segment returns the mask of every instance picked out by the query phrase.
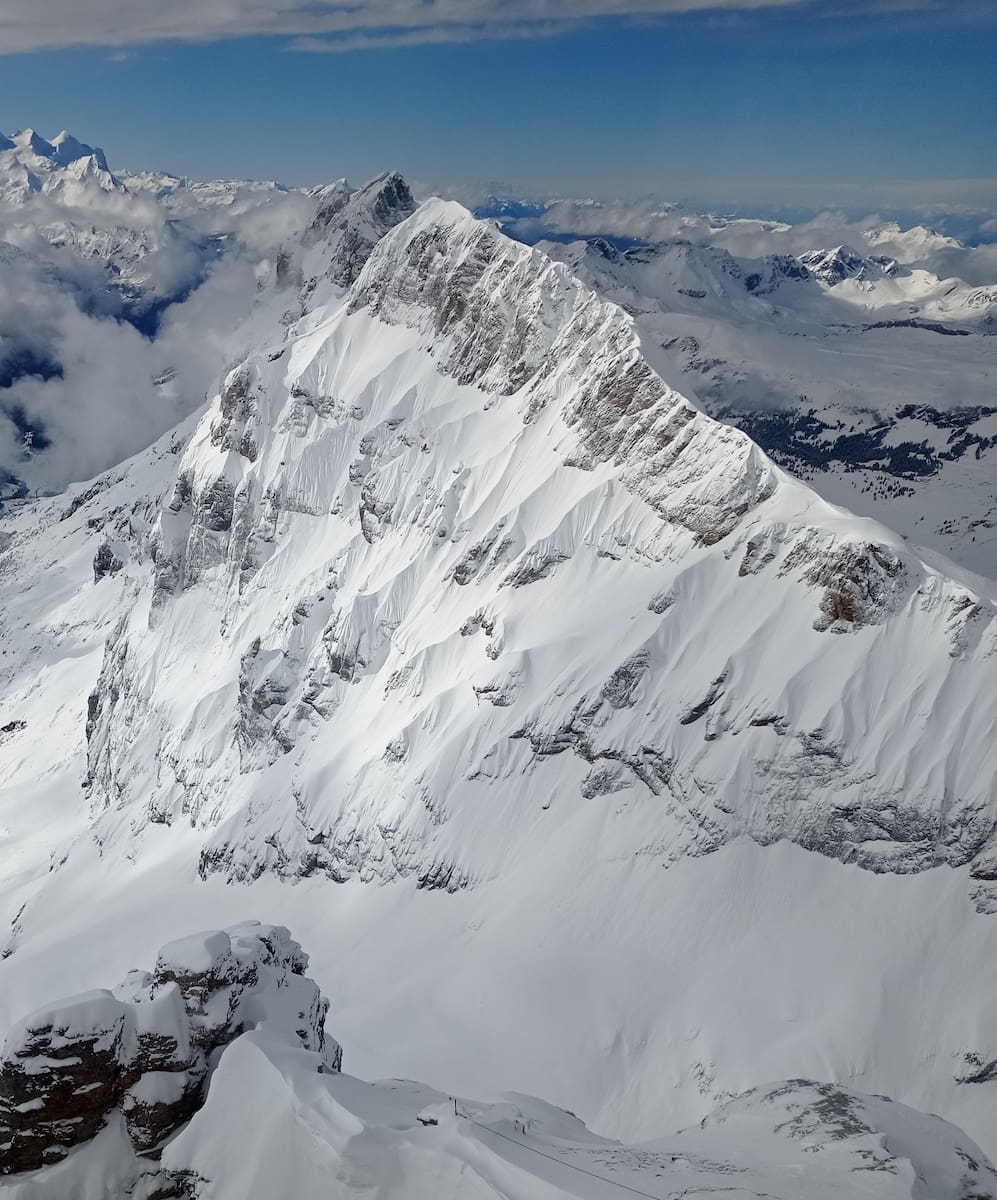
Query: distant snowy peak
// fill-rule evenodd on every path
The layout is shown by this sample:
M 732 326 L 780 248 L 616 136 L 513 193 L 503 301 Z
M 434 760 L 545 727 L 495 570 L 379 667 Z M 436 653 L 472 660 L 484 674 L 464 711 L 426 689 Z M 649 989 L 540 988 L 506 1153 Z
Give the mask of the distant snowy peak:
M 93 147 L 81 142 L 66 131 L 62 131 L 52 142 L 53 155 L 58 162 L 65 165 L 83 158 L 92 157 L 98 168 L 105 171 L 109 170 L 104 152 L 100 147 Z
M 106 192 L 125 190 L 125 185 L 109 169 L 103 149 L 85 144 L 64 130 L 50 142 L 30 128 L 6 137 L 0 134 L 0 199 L 14 203 L 36 193 L 71 192 L 73 200 L 80 199 L 80 187 L 96 187 Z
M 931 253 L 941 250 L 957 250 L 962 248 L 962 243 L 957 239 L 922 225 L 917 225 L 904 229 L 899 223 L 890 221 L 869 228 L 864 235 L 866 242 L 873 247 L 888 245 L 891 253 L 901 261 L 907 263 L 915 263 Z
M 150 198 L 163 208 L 173 219 L 199 218 L 206 222 L 208 228 L 214 229 L 219 222 L 224 226 L 229 221 L 274 199 L 288 195 L 291 189 L 274 180 L 211 179 L 200 180 L 165 172 L 145 170 L 120 172 L 119 177 L 133 194 Z
M 847 245 L 842 245 L 832 249 L 809 251 L 799 256 L 800 260 L 813 276 L 828 286 L 834 286 L 846 279 L 860 277 L 867 271 L 870 264 L 869 260 Z M 891 260 L 881 260 L 875 265 L 879 266 Z
M 390 230 L 415 212 L 416 205 L 406 180 L 396 172 L 389 172 L 378 176 L 356 191 L 351 191 L 344 179 L 313 193 L 318 201 L 317 213 L 302 239 L 306 250 L 301 268 L 305 284 L 303 299 L 309 306 L 325 302 L 330 298 L 329 285 L 337 289 L 348 287 L 355 281 L 378 241 Z
M 482 219 L 496 219 L 503 222 L 527 219 L 537 219 L 543 216 L 549 207 L 548 203 L 526 199 L 505 197 L 488 194 L 473 210 L 475 216 Z

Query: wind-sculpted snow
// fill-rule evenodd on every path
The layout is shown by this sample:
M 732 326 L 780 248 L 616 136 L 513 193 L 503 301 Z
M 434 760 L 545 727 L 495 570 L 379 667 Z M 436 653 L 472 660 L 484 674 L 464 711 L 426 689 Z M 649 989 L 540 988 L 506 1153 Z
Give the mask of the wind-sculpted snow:
M 132 970 L 114 991 L 97 990 L 45 1005 L 8 1030 L 0 1057 L 0 1168 L 9 1200 L 167 1200 L 239 1200 L 380 1195 L 432 1200 L 501 1194 L 515 1200 L 631 1193 L 651 1198 L 720 1192 L 774 1200 L 828 1200 L 859 1195 L 892 1200 L 995 1200 L 997 1171 L 969 1136 L 936 1116 L 832 1083 L 796 1079 L 759 1086 L 730 1098 L 691 1128 L 644 1143 L 614 1141 L 591 1132 L 576 1115 L 516 1092 L 484 1104 L 401 1079 L 369 1084 L 341 1073 L 342 1049 L 324 1030 L 329 1003 L 306 973 L 310 960 L 285 927 L 252 921 L 179 938 L 159 949 L 153 971 Z
M 292 1195 L 298 1200 L 376 1196 L 423 1200 L 466 1200 L 501 1195 L 511 1200 L 596 1200 L 613 1195 L 638 1195 L 652 1199 L 721 1193 L 753 1200 L 836 1200 L 860 1196 L 875 1200 L 992 1200 L 997 1194 L 997 1172 L 973 1141 L 951 1124 L 880 1096 L 868 1096 L 841 1086 L 797 1079 L 757 1088 L 731 1099 L 694 1127 L 644 1143 L 614 1141 L 593 1133 L 572 1113 L 516 1092 L 489 1102 L 471 1101 L 405 1079 L 368 1083 L 327 1067 L 328 1056 L 271 1019 L 239 1034 L 219 1051 L 210 1087 L 179 1133 L 169 1127 L 150 1152 L 135 1144 L 130 1107 L 108 1113 L 106 1124 L 68 1154 L 40 1170 L 8 1179 L 5 1193 L 12 1200 L 102 1200 L 110 1194 L 121 1200 L 263 1200 Z M 158 1072 L 155 1085 L 161 1103 L 168 1072 Z M 128 1006 L 140 1014 L 149 1002 Z
M 992 662 L 997 631 L 993 598 L 921 561 L 887 530 L 834 509 L 778 471 L 745 436 L 698 413 L 648 366 L 631 320 L 544 257 L 438 201 L 382 239 L 347 298 L 308 314 L 281 344 L 236 367 L 192 439 L 155 537 L 155 582 L 111 636 L 89 716 L 89 787 L 96 837 L 109 847 L 149 826 L 186 821 L 200 829 L 202 874 L 415 878 L 421 887 L 458 890 L 506 872 L 542 812 L 548 839 L 579 805 L 604 805 L 616 846 L 670 863 L 745 833 L 765 844 L 782 838 L 877 871 L 915 872 L 940 864 L 973 864 L 979 906 L 990 907 L 994 857 Z

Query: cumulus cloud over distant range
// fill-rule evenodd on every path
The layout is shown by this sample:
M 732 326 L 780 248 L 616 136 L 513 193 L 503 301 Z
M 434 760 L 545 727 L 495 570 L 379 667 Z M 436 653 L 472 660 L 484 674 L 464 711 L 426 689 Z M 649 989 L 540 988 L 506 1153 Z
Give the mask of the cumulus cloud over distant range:
M 220 364 L 226 326 L 245 314 L 245 297 L 252 294 L 256 283 L 246 263 L 225 263 L 191 298 L 168 314 L 157 340 L 147 338 L 126 320 L 83 310 L 60 284 L 43 276 L 0 270 L 0 360 L 27 363 L 29 370 L 0 392 L 0 472 L 10 472 L 34 490 L 56 490 L 71 481 L 85 479 L 140 450 L 202 403 Z M 158 377 L 176 371 L 169 386 L 156 386 Z M 37 445 L 26 454 L 25 435 Z
M 757 216 L 715 217 L 681 205 L 663 205 L 660 200 L 630 201 L 599 201 L 564 198 L 537 205 L 537 215 L 517 216 L 502 221 L 507 232 L 529 243 L 552 239 L 606 237 L 622 241 L 657 243 L 678 239 L 721 247 L 742 258 L 756 258 L 771 254 L 798 255 L 814 249 L 846 245 L 863 246 L 869 231 L 876 230 L 876 252 L 927 270 L 941 278 L 954 278 L 974 286 L 990 286 L 997 277 L 997 220 L 988 213 L 960 214 L 956 223 L 964 237 L 967 230 L 973 235 L 969 245 L 945 234 L 950 219 L 940 213 L 920 215 L 910 212 L 897 224 L 890 215 L 871 213 L 856 217 L 830 208 L 791 223 Z M 467 192 L 454 197 L 472 207 L 485 201 L 485 212 L 496 200 Z M 940 233 L 929 227 L 920 235 L 909 233 L 909 226 L 932 226 L 934 217 L 942 228 Z
M 823 0 L 545 0 L 314 0 L 174 0 L 165 4 L 160 0 L 6 0 L 0 9 L 0 48 L 7 53 L 68 46 L 125 46 L 168 40 L 206 40 L 257 35 L 289 36 L 295 48 L 311 51 L 352 50 L 378 46 L 478 40 L 482 38 L 551 35 L 606 18 L 638 20 L 687 13 L 713 13 L 718 11 L 799 10 L 822 14 Z M 976 18 L 988 16 L 988 4 L 975 0 L 844 0 L 833 6 L 836 14 L 919 11 Z
M 274 246 L 297 233 L 314 208 L 305 196 L 278 193 L 238 217 L 238 235 L 222 258 L 206 259 L 197 255 L 196 212 L 186 223 L 188 236 L 165 236 L 173 226 L 153 202 L 132 192 L 121 205 L 109 196 L 107 212 L 97 203 L 83 215 L 43 195 L 0 214 L 0 490 L 11 488 L 11 476 L 32 490 L 51 491 L 91 477 L 146 447 L 202 404 L 230 360 L 247 351 L 251 335 L 246 323 L 257 297 L 259 271 L 269 269 Z M 140 255 L 135 270 L 137 296 L 112 288 L 103 253 L 113 260 L 119 239 L 134 236 Z M 99 237 L 99 252 L 92 258 L 56 241 L 59 231 L 85 215 L 75 232 Z

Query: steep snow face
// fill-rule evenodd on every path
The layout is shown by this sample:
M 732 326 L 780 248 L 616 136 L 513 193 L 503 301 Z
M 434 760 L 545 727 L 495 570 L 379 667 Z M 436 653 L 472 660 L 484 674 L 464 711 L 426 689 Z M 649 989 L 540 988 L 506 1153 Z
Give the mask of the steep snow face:
M 543 250 L 635 316 L 646 344 L 659 344 L 670 361 L 673 375 L 705 411 L 744 430 L 795 476 L 811 482 L 825 498 L 876 518 L 989 577 L 997 577 L 997 486 L 994 482 L 997 417 L 992 382 L 997 346 L 997 288 L 974 286 L 849 246 L 757 258 L 737 257 L 719 246 L 679 240 L 622 251 L 597 238 L 565 245 L 541 243 Z M 907 243 L 885 242 L 896 254 Z
M 885 529 L 835 510 L 776 469 L 742 433 L 711 421 L 664 384 L 644 359 L 633 323 L 549 260 L 437 201 L 382 239 L 345 301 L 312 312 L 280 343 L 236 368 L 190 442 L 155 539 L 155 581 L 111 636 L 88 718 L 90 799 L 98 838 L 139 852 L 148 826 L 190 821 L 202 832 L 201 871 L 246 880 L 269 870 L 291 877 L 417 878 L 423 888 L 463 889 L 509 870 L 541 813 L 549 839 L 579 806 L 599 808 L 609 823 L 603 853 L 650 854 L 667 863 L 746 834 L 765 844 L 780 838 L 882 872 L 972 863 L 980 907 L 994 904 L 993 704 L 988 683 L 997 634 L 992 596 L 921 561 Z

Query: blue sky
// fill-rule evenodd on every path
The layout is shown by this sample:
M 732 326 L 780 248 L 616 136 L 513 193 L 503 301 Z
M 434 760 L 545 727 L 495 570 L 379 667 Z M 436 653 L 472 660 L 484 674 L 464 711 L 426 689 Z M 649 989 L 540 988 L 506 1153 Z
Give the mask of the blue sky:
M 187 28 L 177 3 L 178 26 L 150 32 L 140 13 L 145 0 L 116 0 L 133 14 L 118 27 L 98 19 L 115 0 L 58 0 L 23 0 L 23 11 L 7 33 L 0 13 L 0 44 L 21 47 L 0 61 L 0 130 L 31 125 L 50 137 L 62 127 L 105 147 L 113 166 L 158 167 L 190 175 L 274 176 L 290 183 L 310 183 L 344 174 L 359 180 L 390 166 L 432 184 L 506 181 L 520 190 L 722 198 L 731 201 L 782 197 L 787 205 L 811 196 L 837 203 L 852 192 L 857 206 L 893 194 L 914 203 L 976 204 L 989 193 L 997 200 L 997 178 L 997 4 L 870 0 L 831 17 L 828 3 L 793 2 L 753 10 L 731 0 L 723 11 L 651 13 L 609 0 L 584 20 L 572 19 L 572 4 L 556 0 L 521 17 L 502 24 L 479 19 L 490 0 L 468 0 L 478 23 L 378 26 L 312 31 L 309 15 L 329 7 L 321 0 L 287 14 L 287 34 L 234 35 L 261 22 L 252 0 L 241 24 L 201 27 L 197 22 L 212 0 L 195 5 Z M 419 13 L 435 11 L 436 0 L 420 0 Z M 81 19 L 92 4 L 94 34 Z M 114 45 L 72 45 L 92 37 Z M 393 21 L 406 0 L 391 0 Z M 32 26 L 35 7 L 45 16 Z

